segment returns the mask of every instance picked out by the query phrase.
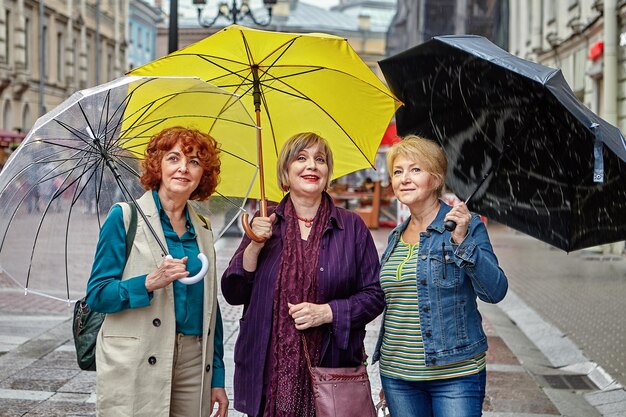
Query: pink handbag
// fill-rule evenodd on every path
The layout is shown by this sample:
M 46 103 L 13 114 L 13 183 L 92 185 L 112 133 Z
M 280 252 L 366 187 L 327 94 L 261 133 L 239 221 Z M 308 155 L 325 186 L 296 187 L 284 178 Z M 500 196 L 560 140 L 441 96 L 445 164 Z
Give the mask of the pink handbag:
M 305 355 L 311 379 L 316 411 L 316 417 L 376 417 L 376 411 L 373 403 L 370 384 L 366 368 L 363 364 L 349 368 L 334 368 L 312 367 L 306 340 L 302 334 Z

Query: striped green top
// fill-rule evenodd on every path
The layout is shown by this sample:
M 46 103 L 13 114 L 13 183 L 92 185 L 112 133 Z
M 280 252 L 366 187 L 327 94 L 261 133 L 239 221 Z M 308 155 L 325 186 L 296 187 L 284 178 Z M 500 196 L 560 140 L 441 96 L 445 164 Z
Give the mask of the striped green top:
M 416 271 L 418 255 L 419 243 L 412 245 L 406 243 L 401 239 L 381 270 L 381 286 L 384 291 L 387 307 L 385 318 L 385 331 L 381 348 L 380 371 L 382 376 L 412 381 L 435 380 L 475 374 L 486 367 L 485 353 L 481 353 L 472 359 L 445 366 L 426 366 L 423 341 L 420 323 L 418 295 L 416 289 Z

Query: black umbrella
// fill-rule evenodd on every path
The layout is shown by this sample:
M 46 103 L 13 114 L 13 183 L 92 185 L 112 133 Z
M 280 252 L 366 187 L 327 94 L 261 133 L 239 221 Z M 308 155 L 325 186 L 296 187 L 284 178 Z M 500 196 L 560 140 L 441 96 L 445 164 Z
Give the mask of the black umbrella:
M 411 133 L 438 140 L 444 149 L 449 161 L 447 184 L 460 198 L 471 199 L 470 208 L 488 217 L 567 251 L 626 239 L 626 142 L 618 129 L 603 120 L 580 103 L 565 81 L 561 71 L 515 57 L 482 37 L 468 35 L 464 36 L 441 36 L 380 62 L 380 66 L 393 93 L 406 104 L 396 112 L 398 134 L 403 135 Z

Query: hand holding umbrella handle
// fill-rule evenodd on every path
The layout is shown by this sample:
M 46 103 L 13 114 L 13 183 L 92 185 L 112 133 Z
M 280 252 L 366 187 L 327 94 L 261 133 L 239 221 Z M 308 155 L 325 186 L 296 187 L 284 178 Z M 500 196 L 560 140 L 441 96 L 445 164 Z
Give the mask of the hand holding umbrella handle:
M 248 213 L 243 213 L 241 217 L 242 225 L 243 228 L 247 236 L 252 240 L 258 243 L 262 243 L 266 241 L 266 239 L 262 237 L 257 236 L 253 231 L 249 223 L 249 217 Z
M 248 213 L 246 212 L 241 215 L 242 222 L 242 226 L 247 236 L 254 241 L 258 243 L 262 243 L 266 241 L 266 238 L 260 237 L 255 234 L 250 226 Z M 267 201 L 263 198 L 259 200 L 260 208 L 260 217 L 267 217 Z M 264 197 L 264 188 L 261 191 L 262 196 Z
M 197 257 L 201 261 L 202 265 L 201 269 L 196 275 L 178 279 L 178 281 L 184 284 L 189 285 L 194 284 L 198 282 L 203 279 L 206 274 L 208 270 L 209 264 L 207 257 L 203 253 L 199 253 Z M 172 259 L 172 256 L 168 254 L 166 258 Z
M 492 165 L 489 169 L 484 175 L 481 180 L 477 185 L 472 192 L 465 201 L 464 203 L 467 205 L 477 192 L 494 170 L 494 166 L 498 166 L 501 159 L 502 155 L 501 153 L 495 165 Z M 456 228 L 457 224 L 453 220 L 449 220 L 444 222 L 444 226 L 445 230 L 452 232 Z

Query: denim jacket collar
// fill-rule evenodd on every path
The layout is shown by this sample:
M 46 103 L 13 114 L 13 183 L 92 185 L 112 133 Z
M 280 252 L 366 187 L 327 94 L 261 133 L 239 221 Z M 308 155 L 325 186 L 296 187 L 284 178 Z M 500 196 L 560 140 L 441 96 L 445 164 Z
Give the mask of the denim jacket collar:
M 427 230 L 435 230 L 439 232 L 439 233 L 443 233 L 445 229 L 444 226 L 444 219 L 446 215 L 452 208 L 440 200 L 440 206 L 436 217 L 427 228 Z M 391 233 L 392 236 L 399 236 L 406 228 L 410 222 L 411 216 L 409 216 L 406 220 L 399 225 L 394 228 Z

